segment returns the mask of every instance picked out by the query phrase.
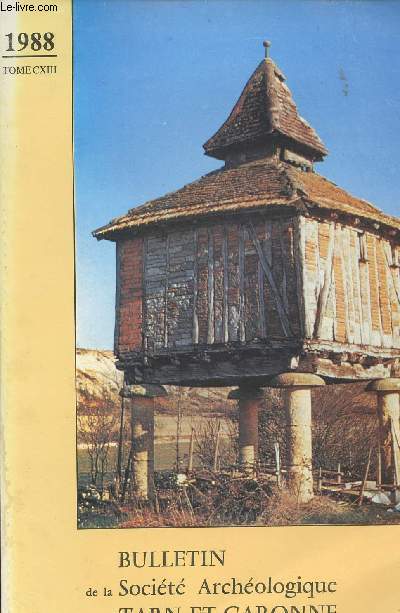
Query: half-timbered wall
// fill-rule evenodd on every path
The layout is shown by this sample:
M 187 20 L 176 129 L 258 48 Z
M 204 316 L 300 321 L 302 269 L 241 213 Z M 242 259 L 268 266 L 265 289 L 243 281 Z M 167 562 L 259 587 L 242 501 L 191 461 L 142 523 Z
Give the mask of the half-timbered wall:
M 389 348 L 400 347 L 400 285 L 398 259 L 398 252 L 388 240 L 368 232 L 334 222 L 319 221 L 308 218 L 302 220 L 302 250 L 305 258 L 304 281 L 304 294 L 306 325 L 306 337 L 349 344 Z
M 367 347 L 400 348 L 400 300 L 399 253 L 389 241 L 372 233 L 331 221 L 299 217 L 289 220 L 265 220 L 201 224 L 168 232 L 157 232 L 144 238 L 136 237 L 119 241 L 117 248 L 117 293 L 116 348 L 118 355 L 146 350 L 151 353 L 189 348 L 194 345 L 215 346 L 233 342 L 250 343 L 258 339 L 311 339 Z
M 300 319 L 297 292 L 299 270 L 295 263 L 294 229 L 292 221 L 260 220 L 256 222 L 216 223 L 168 232 L 159 232 L 142 239 L 142 257 L 138 255 L 139 239 L 135 238 L 125 241 L 119 247 L 119 280 L 117 288 L 117 353 L 141 350 L 142 336 L 148 352 L 189 347 L 193 345 L 214 345 L 232 342 L 249 342 L 262 338 L 292 338 L 300 335 Z M 142 308 L 139 312 L 137 299 L 142 298 Z M 138 330 L 130 333 L 129 329 L 136 326 Z

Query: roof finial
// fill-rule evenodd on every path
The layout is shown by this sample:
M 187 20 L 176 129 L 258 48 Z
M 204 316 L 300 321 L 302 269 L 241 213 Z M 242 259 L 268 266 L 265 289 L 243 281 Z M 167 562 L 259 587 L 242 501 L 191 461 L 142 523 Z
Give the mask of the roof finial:
M 263 43 L 263 45 L 265 49 L 265 58 L 267 59 L 269 56 L 269 49 L 271 46 L 271 42 L 266 40 L 264 40 Z

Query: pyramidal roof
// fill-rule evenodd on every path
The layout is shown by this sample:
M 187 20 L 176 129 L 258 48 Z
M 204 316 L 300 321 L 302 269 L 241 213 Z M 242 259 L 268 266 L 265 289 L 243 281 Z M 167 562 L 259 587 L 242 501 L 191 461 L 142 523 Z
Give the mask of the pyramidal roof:
M 321 161 L 326 154 L 327 150 L 315 130 L 300 116 L 290 91 L 285 82 L 285 76 L 271 59 L 266 57 L 258 66 L 251 76 L 229 116 L 219 129 L 203 146 L 206 154 L 219 159 L 225 159 L 228 150 L 234 149 L 238 150 L 247 148 L 251 144 L 265 144 L 277 135 L 281 135 L 287 140 L 294 143 L 308 154 L 307 156 L 314 161 Z M 269 43 L 265 42 L 264 46 L 268 49 Z
M 280 210 L 284 208 L 304 213 L 304 210 L 339 213 L 345 217 L 385 226 L 400 235 L 400 220 L 384 213 L 368 202 L 350 194 L 314 171 L 312 161 L 321 161 L 328 151 L 315 131 L 299 114 L 290 92 L 285 83 L 285 77 L 270 58 L 266 57 L 250 78 L 228 118 L 215 135 L 204 144 L 206 154 L 228 161 L 224 166 L 177 190 L 136 207 L 93 232 L 97 239 L 118 240 L 118 237 L 153 225 L 249 211 Z M 292 156 L 286 155 L 288 149 Z M 268 49 L 269 43 L 263 45 Z
M 224 167 L 208 174 L 174 192 L 169 193 L 132 209 L 125 215 L 114 219 L 107 225 L 97 229 L 93 234 L 98 239 L 116 240 L 120 233 L 165 223 L 197 219 L 201 217 L 245 212 L 255 210 L 262 211 L 286 208 L 302 211 L 307 208 L 338 212 L 351 217 L 357 217 L 391 227 L 400 230 L 400 221 L 396 218 L 385 214 L 368 202 L 355 197 L 315 172 L 304 172 L 290 164 L 272 159 L 260 159 L 228 168 Z

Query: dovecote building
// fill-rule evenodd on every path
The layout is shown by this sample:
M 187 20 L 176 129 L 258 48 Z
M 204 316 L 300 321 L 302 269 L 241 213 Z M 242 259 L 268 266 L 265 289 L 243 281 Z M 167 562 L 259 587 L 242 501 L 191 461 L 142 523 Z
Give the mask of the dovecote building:
M 311 387 L 341 381 L 386 379 L 386 392 L 396 396 L 393 420 L 398 428 L 400 337 L 400 219 L 387 215 L 368 202 L 345 191 L 315 171 L 314 164 L 322 161 L 328 152 L 314 129 L 300 116 L 282 72 L 268 56 L 269 43 L 264 43 L 266 56 L 249 79 L 226 121 L 204 145 L 205 154 L 223 161 L 223 166 L 178 190 L 134 208 L 93 233 L 96 238 L 115 241 L 117 252 L 117 283 L 115 349 L 119 367 L 124 370 L 127 389 L 166 384 L 200 386 L 237 385 L 241 419 L 240 444 L 242 464 L 250 465 L 256 461 L 259 387 L 273 385 L 286 388 L 291 455 L 289 459 L 292 481 L 305 500 L 312 496 L 311 451 Z M 391 449 L 391 462 L 400 460 Z

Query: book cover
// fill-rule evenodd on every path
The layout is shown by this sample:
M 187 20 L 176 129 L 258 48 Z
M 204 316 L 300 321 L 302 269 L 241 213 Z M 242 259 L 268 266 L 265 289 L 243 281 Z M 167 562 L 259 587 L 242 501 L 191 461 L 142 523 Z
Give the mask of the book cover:
M 0 180 L 2 224 L 1 252 L 2 528 L 2 607 L 8 613 L 66 611 L 117 613 L 346 613 L 399 611 L 400 435 L 400 228 L 397 181 L 400 94 L 397 46 L 400 12 L 397 2 L 224 1 L 55 0 L 47 3 L 1 2 Z

